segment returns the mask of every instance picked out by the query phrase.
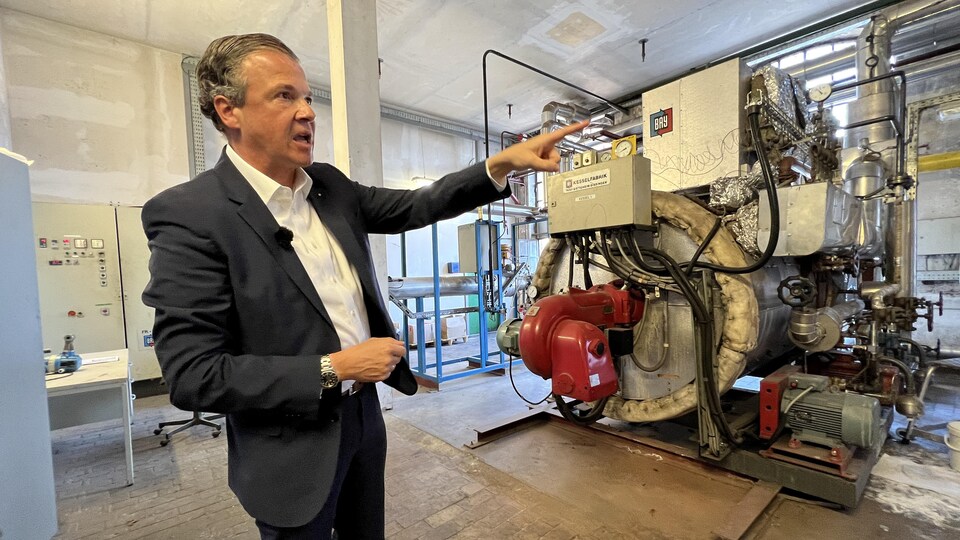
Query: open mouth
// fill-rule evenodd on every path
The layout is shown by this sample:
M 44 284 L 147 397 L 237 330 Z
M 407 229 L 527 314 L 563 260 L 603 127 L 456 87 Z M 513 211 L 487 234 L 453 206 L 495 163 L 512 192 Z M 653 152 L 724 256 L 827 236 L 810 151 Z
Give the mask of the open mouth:
M 308 144 L 312 143 L 312 134 L 307 133 L 303 133 L 294 136 L 294 140 L 298 142 L 302 142 Z

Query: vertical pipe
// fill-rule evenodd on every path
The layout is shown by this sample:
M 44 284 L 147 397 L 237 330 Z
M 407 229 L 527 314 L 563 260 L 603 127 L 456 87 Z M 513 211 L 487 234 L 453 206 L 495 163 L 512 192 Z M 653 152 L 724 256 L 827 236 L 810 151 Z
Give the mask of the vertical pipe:
M 417 317 L 416 322 L 417 348 L 418 356 L 418 367 L 421 374 L 426 376 L 425 343 L 425 335 L 423 319 Z M 417 313 L 422 313 L 424 308 L 423 299 L 422 297 L 417 297 L 415 302 Z
M 916 197 L 909 194 L 899 205 L 902 209 L 899 221 L 900 227 L 896 230 L 901 253 L 900 269 L 900 276 L 896 281 L 901 287 L 898 297 L 911 297 L 915 296 L 916 258 L 916 229 L 917 225 L 916 216 Z
M 400 235 L 401 272 L 401 277 L 407 277 L 406 242 L 406 233 L 403 231 Z M 410 347 L 409 322 L 409 318 L 406 313 L 406 310 L 402 315 L 402 338 L 406 348 L 408 352 Z M 409 309 L 409 298 L 403 301 L 405 306 Z
M 432 257 L 434 288 L 433 300 L 434 302 L 434 317 L 435 351 L 437 375 L 437 379 L 438 383 L 442 381 L 442 368 L 443 364 L 442 359 L 442 351 L 440 307 L 440 292 L 439 269 L 438 244 L 438 227 L 436 223 L 431 224 L 432 242 Z
M 485 222 L 478 219 L 475 223 L 475 237 L 477 261 L 478 285 L 478 323 L 480 335 L 480 362 L 481 368 L 485 368 L 487 364 L 488 348 L 487 344 L 486 303 L 486 287 L 483 277 L 486 270 L 483 267 L 483 247 L 481 233 Z M 489 233 L 487 237 L 489 241 Z

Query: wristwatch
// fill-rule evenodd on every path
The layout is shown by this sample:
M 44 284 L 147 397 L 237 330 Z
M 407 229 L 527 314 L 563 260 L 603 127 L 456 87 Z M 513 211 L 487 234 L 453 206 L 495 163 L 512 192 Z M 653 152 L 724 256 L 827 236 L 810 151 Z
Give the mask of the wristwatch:
M 321 386 L 325 389 L 330 389 L 335 387 L 341 382 L 331 363 L 331 359 L 329 355 L 321 355 Z

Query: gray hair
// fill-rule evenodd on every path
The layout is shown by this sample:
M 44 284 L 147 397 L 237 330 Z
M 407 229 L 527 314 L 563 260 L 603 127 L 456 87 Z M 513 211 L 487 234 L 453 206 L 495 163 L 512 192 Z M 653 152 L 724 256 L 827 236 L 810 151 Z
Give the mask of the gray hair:
M 241 69 L 241 65 L 245 58 L 253 53 L 264 50 L 272 50 L 285 54 L 295 60 L 300 61 L 293 51 L 279 39 L 271 35 L 260 33 L 224 36 L 211 42 L 198 62 L 196 70 L 199 90 L 199 103 L 202 114 L 211 120 L 218 131 L 224 131 L 224 126 L 214 106 L 214 98 L 219 95 L 225 96 L 234 106 L 240 107 L 244 105 L 247 82 Z

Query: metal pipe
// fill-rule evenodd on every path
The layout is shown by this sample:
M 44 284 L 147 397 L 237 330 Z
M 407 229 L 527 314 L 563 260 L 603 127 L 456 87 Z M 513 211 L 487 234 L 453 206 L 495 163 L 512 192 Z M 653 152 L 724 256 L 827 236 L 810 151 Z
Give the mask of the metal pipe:
M 805 350 L 813 352 L 821 352 L 833 348 L 841 339 L 841 328 L 844 321 L 862 312 L 864 308 L 863 301 L 856 299 L 832 306 L 820 308 L 816 310 L 808 309 L 794 309 L 791 313 L 788 336 L 793 343 Z
M 905 343 L 912 346 L 917 352 L 918 358 L 919 358 L 920 366 L 927 366 L 927 359 L 926 352 L 923 346 L 916 341 L 912 339 L 904 337 L 899 337 L 898 339 L 901 343 Z
M 882 10 L 883 14 L 891 20 L 893 32 L 909 26 L 922 26 L 943 13 L 954 9 L 960 6 L 960 1 L 956 0 L 915 0 L 899 3 Z
M 911 395 L 916 393 L 915 380 L 912 372 L 906 364 L 898 359 L 887 356 L 880 356 L 876 359 L 880 362 L 888 362 L 897 366 L 904 374 L 906 381 L 906 392 Z
M 390 296 L 399 300 L 427 297 L 434 296 L 434 277 L 404 277 L 402 278 L 390 278 L 388 282 L 388 290 Z M 467 275 L 465 276 L 439 276 L 439 296 L 462 296 L 477 293 L 478 279 L 476 275 Z M 529 284 L 529 276 L 522 275 L 513 279 L 509 286 L 505 287 L 504 296 L 510 296 L 515 294 L 518 288 L 526 288 Z
M 960 358 L 960 349 L 940 348 L 937 354 L 937 359 L 945 359 Z
M 960 27 L 960 0 L 933 2 L 928 1 L 901 3 L 879 13 L 888 19 L 887 32 L 891 39 L 890 52 L 895 53 L 897 57 L 914 56 L 917 50 L 928 46 L 929 27 L 935 26 L 934 32 L 938 43 L 947 43 L 960 35 L 957 31 Z M 839 50 L 786 69 L 787 73 L 796 78 L 808 80 L 818 78 L 856 65 L 856 52 L 858 48 Z M 764 62 L 771 62 L 780 58 L 769 58 Z M 807 48 L 821 45 L 823 43 L 816 43 Z M 897 62 L 897 66 L 903 66 L 902 62 Z
M 926 172 L 950 169 L 960 167 L 960 152 L 945 152 L 947 153 L 919 156 L 919 172 Z
M 493 207 L 493 212 L 497 215 L 504 215 L 512 217 L 535 217 L 541 213 L 541 209 L 534 206 L 529 206 L 510 203 L 496 203 Z
M 864 282 L 861 286 L 861 297 L 869 299 L 872 310 L 884 309 L 888 307 L 884 301 L 884 298 L 896 293 L 901 290 L 900 284 L 896 283 L 874 282 Z
M 896 245 L 900 255 L 898 260 L 899 264 L 895 264 L 895 273 L 891 280 L 895 283 L 900 284 L 900 290 L 897 296 L 903 298 L 913 297 L 915 293 L 916 261 L 916 249 L 917 239 L 916 235 L 917 221 L 916 210 L 917 202 L 915 197 L 909 197 L 899 202 L 897 206 L 901 211 L 894 213 L 895 219 Z

